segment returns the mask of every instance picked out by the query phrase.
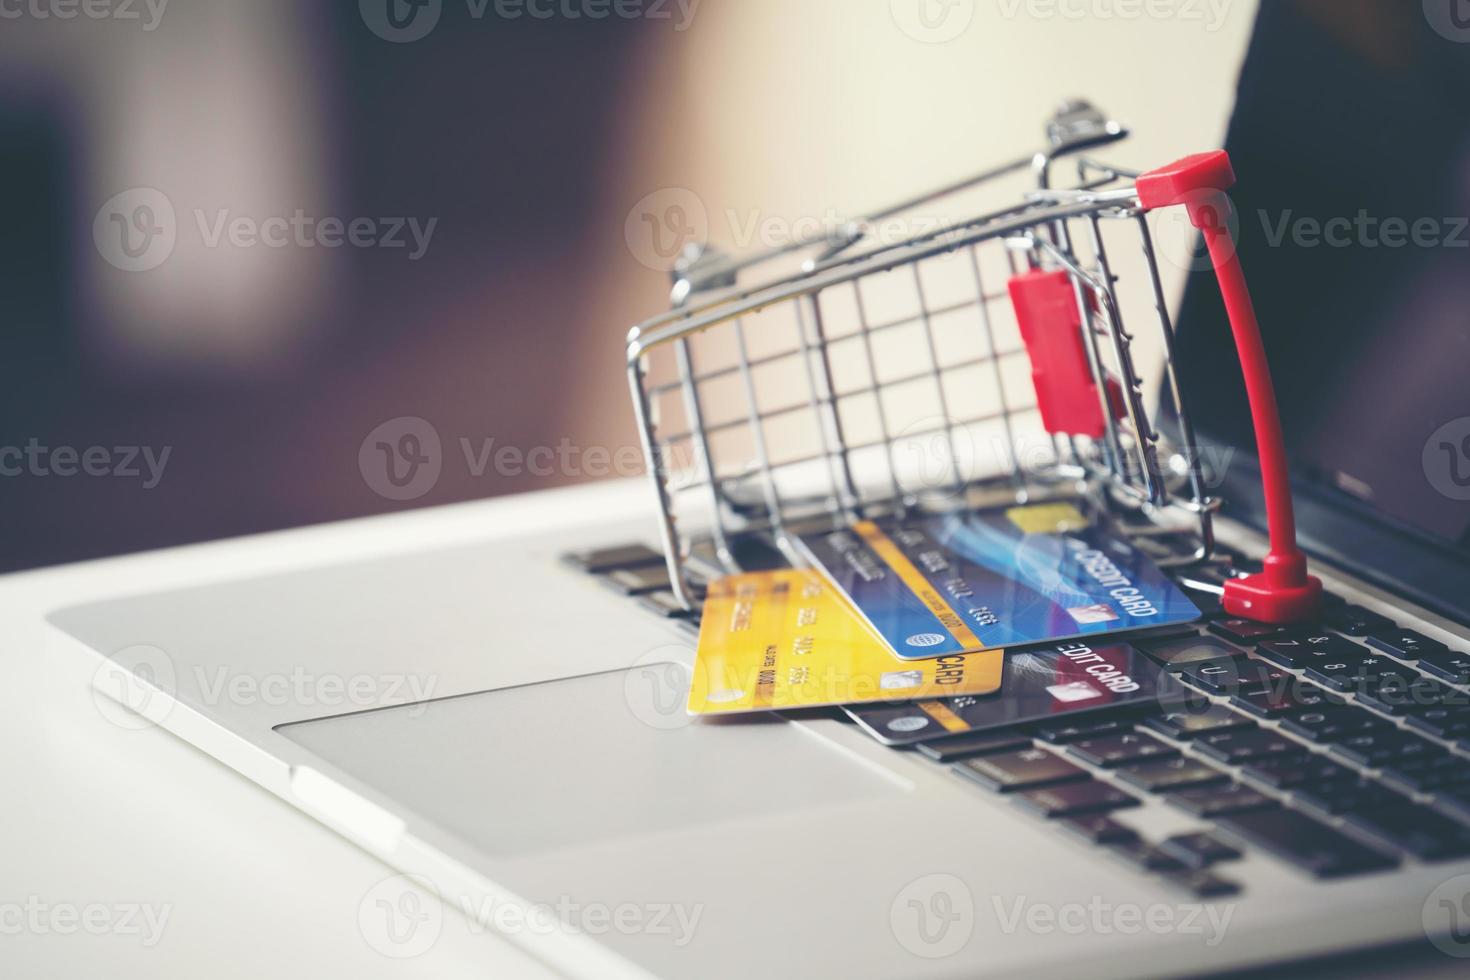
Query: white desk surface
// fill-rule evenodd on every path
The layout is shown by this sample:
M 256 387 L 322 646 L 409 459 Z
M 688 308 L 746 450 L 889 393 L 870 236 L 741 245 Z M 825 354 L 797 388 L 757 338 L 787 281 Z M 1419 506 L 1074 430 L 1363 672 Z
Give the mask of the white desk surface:
M 275 977 L 542 978 L 554 974 L 518 948 L 447 911 L 435 946 L 411 959 L 392 959 L 377 951 L 358 929 L 358 910 L 372 887 L 394 872 L 266 791 L 160 729 L 125 730 L 96 707 L 88 685 L 93 670 L 85 660 L 53 643 L 42 617 L 53 609 L 99 599 L 456 544 L 486 535 L 509 519 L 521 530 L 555 518 L 602 519 L 647 513 L 649 493 L 642 481 L 625 481 L 270 534 L 0 577 L 0 665 L 0 771 L 8 787 L 0 811 L 0 974 L 11 978 L 46 978 Z M 1461 962 L 1405 951 L 1355 957 L 1328 967 L 1332 976 L 1458 976 Z M 66 916 L 83 914 L 88 906 L 103 906 L 93 935 Z M 155 943 L 141 916 L 144 908 L 166 916 Z M 1303 976 L 1299 968 L 1282 970 L 1281 976 Z

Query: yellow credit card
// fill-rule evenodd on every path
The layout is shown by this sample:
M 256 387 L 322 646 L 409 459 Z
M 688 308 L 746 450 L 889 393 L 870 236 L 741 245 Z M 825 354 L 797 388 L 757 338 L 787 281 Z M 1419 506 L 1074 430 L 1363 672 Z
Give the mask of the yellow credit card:
M 1091 526 L 1091 521 L 1072 504 L 1064 503 L 1038 504 L 1011 508 L 1004 512 L 1013 525 L 1026 534 L 1059 534 L 1071 531 L 1085 530 Z
M 897 658 L 884 641 L 871 631 L 855 608 L 815 570 L 786 569 L 729 576 L 712 583 L 705 601 L 688 709 L 694 715 L 989 694 L 1000 688 L 1003 649 L 914 660 Z

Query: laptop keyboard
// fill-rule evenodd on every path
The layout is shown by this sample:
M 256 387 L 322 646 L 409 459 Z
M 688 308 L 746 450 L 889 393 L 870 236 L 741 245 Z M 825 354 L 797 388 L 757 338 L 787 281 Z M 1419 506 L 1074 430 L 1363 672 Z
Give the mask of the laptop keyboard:
M 1406 861 L 1437 862 L 1470 856 L 1470 652 L 1455 650 L 1367 609 L 1328 595 L 1321 623 L 1279 628 L 1223 615 L 1211 587 L 1231 572 L 1215 567 L 1183 571 L 1180 580 L 1207 615 L 1197 626 L 1131 634 L 1127 641 L 1180 680 L 1191 694 L 1177 703 L 1099 711 L 1078 718 L 964 735 L 917 746 L 918 754 L 1143 873 L 1157 875 L 1202 898 L 1233 894 L 1240 889 L 1217 869 L 1255 850 L 1321 879 L 1389 871 Z M 697 616 L 681 608 L 669 590 L 662 555 L 641 545 L 570 555 L 567 560 L 656 614 L 697 630 Z M 1198 830 L 1150 842 L 1126 824 L 1127 812 L 1147 799 L 1159 799 L 1205 825 Z M 1237 559 L 1235 568 L 1248 571 L 1252 563 Z

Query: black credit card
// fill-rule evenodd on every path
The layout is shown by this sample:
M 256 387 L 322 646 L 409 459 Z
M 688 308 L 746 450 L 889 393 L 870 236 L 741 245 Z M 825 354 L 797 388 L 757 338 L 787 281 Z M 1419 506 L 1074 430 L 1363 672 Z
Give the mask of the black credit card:
M 1006 653 L 999 688 L 996 693 L 888 704 L 853 705 L 843 709 L 874 737 L 888 745 L 905 745 L 963 734 L 1150 701 L 1178 700 L 1187 690 L 1144 655 L 1125 643 L 1094 645 L 1073 641 L 1031 651 Z

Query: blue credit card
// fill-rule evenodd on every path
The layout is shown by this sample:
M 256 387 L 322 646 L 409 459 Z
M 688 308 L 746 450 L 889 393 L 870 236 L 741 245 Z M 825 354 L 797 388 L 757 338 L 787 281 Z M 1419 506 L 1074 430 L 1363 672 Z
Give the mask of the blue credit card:
M 913 660 L 955 653 L 1053 642 L 1194 621 L 1201 612 L 1150 558 L 1067 504 L 1044 504 L 993 511 L 914 516 L 881 522 L 859 521 L 848 528 L 800 538 L 808 556 L 848 598 L 899 657 Z

